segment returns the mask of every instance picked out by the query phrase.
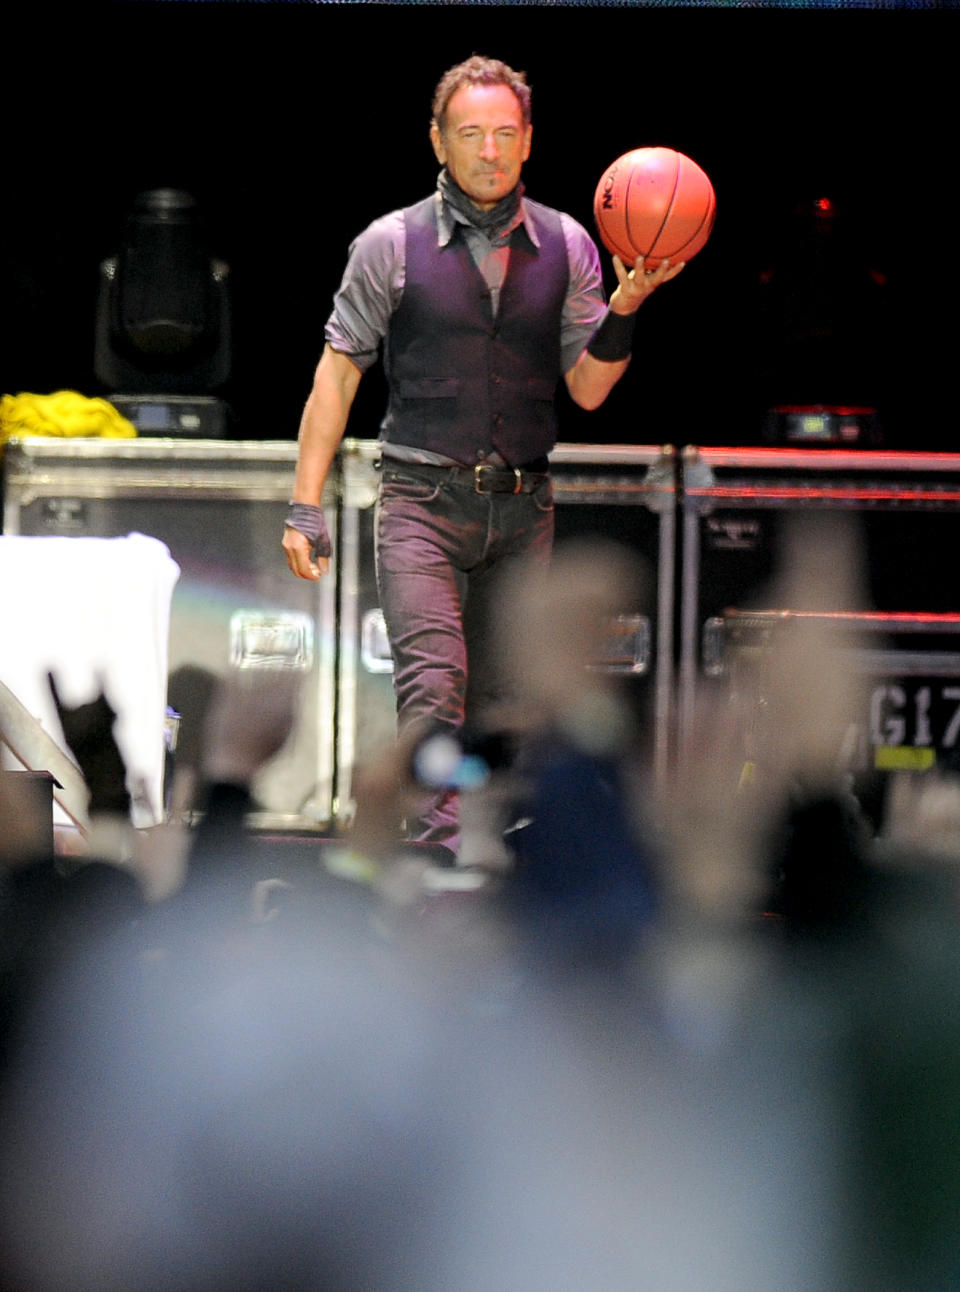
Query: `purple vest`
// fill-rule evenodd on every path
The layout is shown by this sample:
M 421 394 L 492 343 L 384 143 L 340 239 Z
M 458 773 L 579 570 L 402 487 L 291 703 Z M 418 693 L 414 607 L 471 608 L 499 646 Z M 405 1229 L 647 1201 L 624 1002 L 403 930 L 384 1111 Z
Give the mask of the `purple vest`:
M 493 317 L 489 291 L 459 230 L 445 247 L 438 247 L 434 197 L 405 210 L 406 270 L 402 299 L 392 318 L 384 354 L 390 399 L 381 430 L 383 439 L 439 452 L 467 465 L 479 461 L 496 448 L 510 465 L 525 464 L 551 451 L 557 436 L 555 398 L 560 372 L 561 317 L 569 280 L 567 252 L 559 215 L 548 207 L 526 201 L 542 245 L 534 247 L 522 225 L 512 234 L 509 267 L 501 293 L 497 318 Z

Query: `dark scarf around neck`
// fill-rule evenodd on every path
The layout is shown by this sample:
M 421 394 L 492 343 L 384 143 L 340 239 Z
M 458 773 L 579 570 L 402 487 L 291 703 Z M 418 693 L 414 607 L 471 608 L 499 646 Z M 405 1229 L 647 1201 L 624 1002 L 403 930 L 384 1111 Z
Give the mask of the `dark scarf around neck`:
M 438 187 L 444 201 L 473 227 L 481 231 L 492 240 L 502 235 L 514 220 L 525 188 L 521 182 L 491 209 L 486 211 L 477 207 L 444 167 L 441 171 L 438 180 Z

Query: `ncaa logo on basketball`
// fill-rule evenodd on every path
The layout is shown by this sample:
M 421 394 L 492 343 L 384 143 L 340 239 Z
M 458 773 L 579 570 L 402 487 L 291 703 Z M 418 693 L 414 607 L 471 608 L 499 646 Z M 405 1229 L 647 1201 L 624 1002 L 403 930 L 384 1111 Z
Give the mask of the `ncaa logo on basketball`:
M 613 191 L 618 168 L 615 164 L 608 172 L 604 181 L 602 197 L 602 208 L 606 210 L 612 210 L 614 205 L 613 196 Z

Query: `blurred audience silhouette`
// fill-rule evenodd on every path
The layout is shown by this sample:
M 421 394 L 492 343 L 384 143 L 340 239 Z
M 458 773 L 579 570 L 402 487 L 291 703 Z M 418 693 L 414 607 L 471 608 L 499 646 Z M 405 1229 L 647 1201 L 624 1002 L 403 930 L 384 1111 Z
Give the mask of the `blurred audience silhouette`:
M 197 818 L 135 832 L 107 701 L 60 710 L 66 738 L 91 792 L 87 854 L 36 856 L 23 836 L 17 779 L 1 778 L 2 1063 L 0 1090 L 0 1285 L 12 1292 L 292 1289 L 577 1292 L 606 1289 L 949 1289 L 959 1285 L 960 963 L 957 946 L 960 780 L 952 770 L 895 777 L 879 834 L 861 810 L 837 750 L 862 702 L 863 677 L 849 667 L 826 618 L 812 612 L 745 659 L 699 704 L 693 736 L 662 784 L 648 776 L 643 716 L 624 677 L 594 666 L 608 622 L 647 576 L 632 554 L 602 542 L 559 545 L 551 568 L 525 572 L 504 602 L 525 612 L 500 624 L 519 696 L 483 733 L 468 732 L 425 763 L 430 732 L 416 732 L 359 771 L 356 827 L 291 862 L 249 824 L 253 777 L 289 736 L 299 695 L 295 676 L 261 669 L 230 674 L 214 688 L 199 752 Z M 771 603 L 816 612 L 850 605 L 860 560 L 855 531 L 817 516 L 788 535 Z M 459 786 L 476 861 L 445 876 L 397 846 L 396 825 L 431 775 Z

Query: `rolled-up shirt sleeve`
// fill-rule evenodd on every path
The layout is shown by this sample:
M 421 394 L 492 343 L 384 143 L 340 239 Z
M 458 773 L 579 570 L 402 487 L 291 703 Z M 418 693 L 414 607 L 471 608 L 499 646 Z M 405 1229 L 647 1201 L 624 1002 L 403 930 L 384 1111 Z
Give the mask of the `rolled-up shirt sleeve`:
M 331 348 L 348 356 L 361 371 L 365 371 L 377 361 L 380 347 L 403 290 L 405 270 L 405 233 L 403 213 L 398 210 L 376 220 L 351 243 L 348 260 L 341 283 L 334 297 L 334 305 L 325 327 L 325 338 Z
M 566 373 L 572 368 L 592 337 L 605 313 L 607 306 L 599 254 L 596 245 L 584 228 L 570 216 L 561 213 L 561 222 L 567 249 L 569 272 L 569 286 L 561 321 L 561 354 L 562 372 Z

